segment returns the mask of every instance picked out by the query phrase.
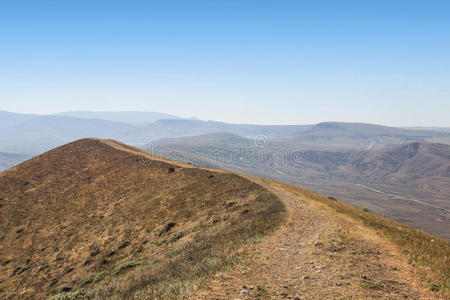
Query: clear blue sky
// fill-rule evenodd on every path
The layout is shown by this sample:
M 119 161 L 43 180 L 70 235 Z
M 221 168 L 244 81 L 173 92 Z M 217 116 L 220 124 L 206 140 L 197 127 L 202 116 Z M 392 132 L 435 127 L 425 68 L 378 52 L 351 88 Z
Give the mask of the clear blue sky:
M 357 121 L 406 126 L 450 126 L 450 1 L 214 1 L 12 1 L 2 1 L 0 9 L 0 110 L 33 113 L 48 113 L 72 110 L 140 110 L 165 112 L 187 117 L 245 123 L 303 124 L 324 121 Z

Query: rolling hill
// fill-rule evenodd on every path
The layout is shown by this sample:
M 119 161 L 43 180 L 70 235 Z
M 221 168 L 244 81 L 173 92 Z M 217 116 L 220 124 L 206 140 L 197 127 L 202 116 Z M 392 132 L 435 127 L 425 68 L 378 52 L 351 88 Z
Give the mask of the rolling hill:
M 127 111 L 105 112 L 79 111 L 70 111 L 54 114 L 56 116 L 71 117 L 87 119 L 98 119 L 117 122 L 134 124 L 137 125 L 143 125 L 153 123 L 161 119 L 179 119 L 180 117 L 164 113 L 154 112 Z
M 0 151 L 4 152 L 21 153 L 39 154 L 50 149 L 78 139 L 92 136 L 108 138 L 120 138 L 138 130 L 139 127 L 129 124 L 93 119 L 84 119 L 68 117 L 46 116 L 35 116 L 12 126 L 0 129 Z
M 0 111 L 0 128 L 6 128 L 14 126 L 32 118 L 36 117 L 38 115 L 27 114 L 23 114 L 15 113 L 4 111 Z
M 302 149 L 342 150 L 355 149 L 364 150 L 377 149 L 381 149 L 412 141 L 417 141 L 438 142 L 450 144 L 450 135 L 448 132 L 429 130 L 418 130 L 392 127 L 362 123 L 352 123 L 324 122 L 316 125 L 308 130 L 299 133 L 294 135 L 276 138 L 276 141 L 280 143 L 286 143 Z
M 411 142 L 377 150 L 360 150 L 356 149 L 346 150 L 303 150 L 290 144 L 281 143 L 276 139 L 268 140 L 267 144 L 259 145 L 252 140 L 225 133 L 218 133 L 203 136 L 177 139 L 158 143 L 151 149 L 157 155 L 187 163 L 213 168 L 223 169 L 256 176 L 266 177 L 311 189 L 317 192 L 336 197 L 351 204 L 366 208 L 382 215 L 446 238 L 450 240 L 450 207 L 448 202 L 450 175 L 450 145 L 424 142 Z
M 82 298 L 88 297 L 101 298 L 139 296 L 144 290 L 147 297 L 161 297 L 179 294 L 197 280 L 232 264 L 238 257 L 237 249 L 274 229 L 283 219 L 285 208 L 276 196 L 260 186 L 234 174 L 212 172 L 154 158 L 143 160 L 141 154 L 124 145 L 114 142 L 91 139 L 84 139 L 61 147 L 34 158 L 0 174 L 0 294 L 2 298 L 40 298 L 71 291 Z
M 450 245 L 447 241 L 363 210 L 303 189 L 274 181 L 196 167 L 165 160 L 112 140 L 82 139 L 50 151 L 0 173 L 0 297 L 6 299 L 42 298 L 59 299 L 181 299 L 232 299 L 237 297 L 253 299 L 292 298 L 439 298 L 448 296 L 449 266 Z
M 290 135 L 299 133 L 312 127 L 312 125 L 263 125 L 241 124 L 235 124 L 212 121 L 188 120 L 178 120 L 170 119 L 168 120 L 160 120 L 149 126 L 157 132 L 159 136 L 155 140 L 161 138 L 191 136 L 202 135 L 217 132 L 226 132 L 246 137 L 253 138 L 260 136 L 274 137 Z
M 367 177 L 372 181 L 376 180 L 377 178 L 407 183 L 419 178 L 432 177 L 439 177 L 450 178 L 450 145 L 434 143 L 416 142 L 412 142 L 404 144 L 382 151 L 363 152 L 361 156 L 350 161 L 351 165 L 351 172 L 357 172 L 357 175 Z
M 5 112 L 0 112 L 0 152 L 23 153 L 36 155 L 66 143 L 82 138 L 93 137 L 115 139 L 132 145 L 144 145 L 156 140 L 166 138 L 181 137 L 211 133 L 219 131 L 225 131 L 248 137 L 265 136 L 271 137 L 287 135 L 297 133 L 310 127 L 306 125 L 259 125 L 233 124 L 210 121 L 204 121 L 188 119 L 164 119 L 149 123 L 144 120 L 154 119 L 164 116 L 158 113 L 149 113 L 121 112 L 113 113 L 75 112 L 63 113 L 59 115 L 28 115 Z

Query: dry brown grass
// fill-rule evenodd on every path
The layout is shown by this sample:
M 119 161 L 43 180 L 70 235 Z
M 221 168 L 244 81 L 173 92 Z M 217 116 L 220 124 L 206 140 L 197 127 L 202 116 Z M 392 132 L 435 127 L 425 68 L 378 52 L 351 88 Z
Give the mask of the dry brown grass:
M 271 231 L 283 221 L 286 213 L 284 205 L 277 197 L 260 186 L 236 175 L 183 166 L 162 161 L 144 162 L 136 154 L 118 150 L 100 140 L 84 139 L 56 149 L 0 174 L 0 297 L 8 299 L 33 297 L 42 298 L 53 296 L 57 299 L 149 298 L 176 298 L 189 293 L 201 282 L 216 272 L 232 265 L 240 259 L 243 247 Z M 131 151 L 136 149 L 119 145 Z
M 333 198 L 326 197 L 308 190 L 285 184 L 283 184 L 286 188 L 331 207 L 337 213 L 341 213 L 350 217 L 355 220 L 359 221 L 366 226 L 375 230 L 381 235 L 393 242 L 404 255 L 406 260 L 411 264 L 417 267 L 423 278 L 427 282 L 428 288 L 434 291 L 440 291 L 444 294 L 448 294 L 450 290 L 450 242 L 422 231 L 372 213 L 366 210 L 344 203 Z

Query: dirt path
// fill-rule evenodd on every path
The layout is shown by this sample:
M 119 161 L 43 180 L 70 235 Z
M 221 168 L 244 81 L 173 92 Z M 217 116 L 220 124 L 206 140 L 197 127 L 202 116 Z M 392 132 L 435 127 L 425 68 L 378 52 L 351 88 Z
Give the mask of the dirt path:
M 434 295 L 421 286 L 419 278 L 395 246 L 366 227 L 344 215 L 338 214 L 330 208 L 292 189 L 287 185 L 268 180 L 244 176 L 273 192 L 285 203 L 289 213 L 288 222 L 263 241 L 246 249 L 246 260 L 233 270 L 217 274 L 215 278 L 195 291 L 195 296 L 186 297 L 192 299 L 338 299 L 432 299 Z M 100 140 L 117 149 L 158 161 L 167 161 L 126 147 L 113 141 Z M 178 164 L 184 167 L 194 167 L 184 164 Z
M 256 182 L 265 186 L 284 201 L 289 211 L 289 218 L 286 224 L 265 240 L 248 251 L 248 258 L 235 270 L 219 274 L 212 280 L 195 293 L 191 299 L 352 299 L 429 299 L 433 296 L 421 287 L 411 266 L 405 262 L 396 248 L 370 230 L 344 216 L 335 214 L 330 208 L 286 188 L 283 184 L 252 178 Z

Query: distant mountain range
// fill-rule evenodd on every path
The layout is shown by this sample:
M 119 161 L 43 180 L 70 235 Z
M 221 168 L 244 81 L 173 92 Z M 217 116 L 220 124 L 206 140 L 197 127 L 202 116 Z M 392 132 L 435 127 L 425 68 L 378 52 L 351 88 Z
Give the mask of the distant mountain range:
M 295 134 L 312 127 L 308 125 L 259 125 L 233 124 L 211 121 L 203 121 L 191 119 L 161 119 L 154 121 L 156 116 L 168 116 L 160 113 L 119 112 L 115 113 L 92 113 L 84 112 L 64 113 L 60 115 L 28 115 L 5 112 L 0 112 L 0 151 L 13 153 L 38 154 L 68 142 L 87 137 L 93 137 L 115 139 L 129 144 L 140 145 L 163 138 L 179 137 L 205 134 L 220 131 L 225 131 L 248 137 L 255 137 L 261 135 L 271 137 Z M 87 118 L 88 116 L 97 117 L 103 116 L 107 119 Z M 116 120 L 127 120 L 131 122 L 120 122 Z M 66 116 L 61 115 L 77 115 L 80 117 Z M 149 122 L 145 122 L 147 115 Z
M 143 125 L 155 122 L 162 119 L 181 119 L 180 117 L 164 113 L 154 112 L 127 111 L 109 112 L 102 112 L 80 111 L 70 111 L 54 114 L 56 116 L 70 117 L 86 119 L 98 119 L 117 122 L 128 123 L 138 125 Z
M 86 137 L 112 139 L 137 146 L 171 159 L 202 166 L 225 169 L 247 174 L 266 177 L 309 188 L 313 190 L 345 201 L 450 239 L 449 225 L 450 165 L 450 133 L 441 128 L 439 130 L 400 128 L 361 123 L 326 122 L 313 125 L 264 125 L 236 124 L 180 118 L 166 114 L 147 112 L 69 112 L 56 115 L 34 115 L 0 112 L 0 152 L 9 154 L 0 155 L 0 170 L 8 168 L 30 157 L 66 143 Z
M 336 136 L 336 140 L 345 140 L 354 148 L 346 149 L 341 147 L 325 149 L 321 143 L 317 149 L 312 149 L 311 144 L 304 145 L 299 138 L 297 148 L 293 142 L 286 143 L 284 138 L 268 140 L 267 144 L 261 145 L 256 141 L 228 133 L 217 133 L 193 137 L 157 141 L 150 150 L 156 155 L 183 162 L 201 166 L 224 169 L 256 176 L 266 177 L 309 188 L 318 192 L 341 199 L 361 207 L 365 207 L 375 212 L 450 239 L 450 232 L 445 224 L 450 225 L 450 204 L 447 199 L 450 194 L 450 145 L 426 142 L 408 142 L 396 145 L 384 144 L 376 149 L 361 149 L 362 142 L 358 144 L 358 134 L 353 133 L 358 130 L 353 128 L 347 136 Z M 401 134 L 397 135 L 395 129 L 373 126 L 366 126 L 372 129 L 380 128 L 379 135 L 386 131 L 392 141 L 398 142 L 412 138 L 409 131 L 399 130 Z M 313 131 L 323 140 L 324 132 L 329 133 L 329 127 L 321 124 L 311 130 L 298 134 L 307 136 L 310 143 Z M 417 132 L 421 139 L 430 132 Z M 360 126 L 355 123 L 344 127 Z M 366 137 L 362 137 L 361 141 L 367 141 Z
M 306 299 L 331 299 L 346 296 L 362 299 L 444 299 L 447 294 L 449 241 L 325 196 L 281 182 L 223 171 L 215 171 L 156 157 L 118 141 L 92 138 L 78 140 L 48 151 L 0 174 L 0 299 L 283 299 L 300 299 L 296 295 Z M 270 145 L 228 133 L 219 133 L 180 139 L 185 146 L 214 147 L 213 142 L 223 149 L 245 146 L 262 149 Z M 439 160 L 440 147 L 412 143 L 393 152 L 400 164 L 416 165 L 415 158 L 432 153 L 434 158 Z M 320 164 L 322 155 L 307 151 L 304 160 Z M 386 154 L 361 161 L 361 166 L 377 161 L 386 161 Z M 420 217 L 427 219 L 429 212 L 425 210 Z M 323 153 L 323 158 L 330 159 L 334 156 Z M 292 157 L 293 164 L 301 162 Z
M 0 172 L 24 161 L 31 158 L 31 156 L 29 155 L 10 153 L 0 153 Z
M 350 123 L 324 122 L 316 125 L 309 130 L 290 136 L 286 136 L 276 139 L 277 142 L 291 144 L 297 148 L 301 147 L 305 149 L 359 149 L 364 150 L 381 149 L 412 141 L 420 141 L 450 143 L 450 132 L 446 132 L 433 130 L 406 129 L 363 123 Z

